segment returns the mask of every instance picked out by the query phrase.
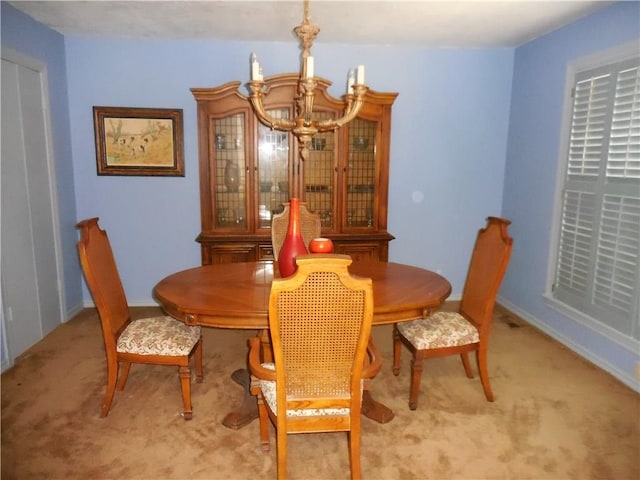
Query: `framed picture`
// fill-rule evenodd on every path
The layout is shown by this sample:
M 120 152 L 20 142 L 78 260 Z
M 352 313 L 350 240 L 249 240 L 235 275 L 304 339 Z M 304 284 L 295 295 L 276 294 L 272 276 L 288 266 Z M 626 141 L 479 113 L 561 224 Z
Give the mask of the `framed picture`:
M 182 109 L 132 108 L 93 106 L 97 167 L 97 175 L 160 176 L 184 176 L 183 137 L 183 126 Z

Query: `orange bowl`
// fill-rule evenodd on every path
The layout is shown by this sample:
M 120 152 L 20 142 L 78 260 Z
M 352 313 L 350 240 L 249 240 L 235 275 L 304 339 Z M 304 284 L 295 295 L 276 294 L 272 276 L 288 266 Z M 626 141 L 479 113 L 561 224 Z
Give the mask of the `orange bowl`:
M 312 253 L 333 253 L 333 243 L 329 238 L 325 238 L 319 237 L 320 238 L 315 238 L 310 241 L 309 246 L 309 251 Z

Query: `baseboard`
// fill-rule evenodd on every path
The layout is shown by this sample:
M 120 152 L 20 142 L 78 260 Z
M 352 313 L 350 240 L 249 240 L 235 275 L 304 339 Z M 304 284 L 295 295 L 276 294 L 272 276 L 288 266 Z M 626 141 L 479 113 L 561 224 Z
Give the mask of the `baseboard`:
M 497 302 L 503 307 L 537 328 L 587 360 L 613 376 L 635 391 L 640 393 L 640 381 L 628 373 L 611 364 L 609 361 L 597 355 L 583 346 L 575 342 L 570 338 L 564 335 L 541 320 L 531 315 L 510 302 L 502 298 L 498 298 Z
M 67 310 L 66 314 L 66 318 L 65 322 L 71 319 L 75 316 L 81 311 L 85 308 L 87 308 L 87 306 L 83 304 L 79 304 L 74 306 Z M 90 305 L 93 306 L 93 304 Z
M 7 359 L 3 359 L 1 365 L 1 372 L 3 373 L 12 366 L 11 362 Z

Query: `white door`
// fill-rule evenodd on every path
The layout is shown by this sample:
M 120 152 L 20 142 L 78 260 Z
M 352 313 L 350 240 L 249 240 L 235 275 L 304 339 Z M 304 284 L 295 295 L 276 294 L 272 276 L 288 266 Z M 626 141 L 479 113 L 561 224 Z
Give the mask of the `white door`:
M 49 141 L 49 114 L 45 67 L 39 63 L 3 48 L 1 75 L 1 104 L 2 108 L 0 174 L 1 178 L 0 247 L 1 258 L 2 316 L 6 338 L 2 343 L 3 369 L 7 361 L 12 364 L 13 360 L 63 321 L 63 294 L 55 191 L 53 163 Z

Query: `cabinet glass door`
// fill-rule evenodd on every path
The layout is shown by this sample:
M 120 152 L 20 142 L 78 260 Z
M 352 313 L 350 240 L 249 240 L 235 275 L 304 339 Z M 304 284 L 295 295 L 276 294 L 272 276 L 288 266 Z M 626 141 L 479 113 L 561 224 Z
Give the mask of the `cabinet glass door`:
M 334 202 L 335 181 L 336 135 L 333 131 L 317 133 L 312 139 L 309 156 L 304 166 L 304 200 L 307 204 L 308 211 L 319 213 L 322 229 L 332 229 L 334 224 Z M 335 113 L 318 111 L 313 114 L 314 119 L 320 121 L 333 118 Z
M 355 228 L 376 229 L 375 197 L 377 184 L 376 173 L 377 169 L 375 148 L 376 142 L 377 122 L 356 118 L 349 125 L 348 163 L 346 183 L 347 200 L 345 204 L 345 214 L 343 219 L 344 227 L 348 229 Z
M 290 142 L 289 133 L 273 130 L 263 124 L 259 124 L 258 131 L 257 185 L 258 197 L 258 229 L 270 228 L 272 216 L 283 211 L 283 204 L 289 200 L 289 158 Z M 289 118 L 289 109 L 274 109 L 266 111 L 274 118 Z
M 209 128 L 213 136 L 210 143 L 215 150 L 215 198 L 214 204 L 216 208 L 214 221 L 217 228 L 237 230 L 247 230 L 246 210 L 247 206 L 246 186 L 247 182 L 246 175 L 245 138 L 245 119 L 243 114 L 235 114 L 226 117 L 213 119 L 213 128 Z

